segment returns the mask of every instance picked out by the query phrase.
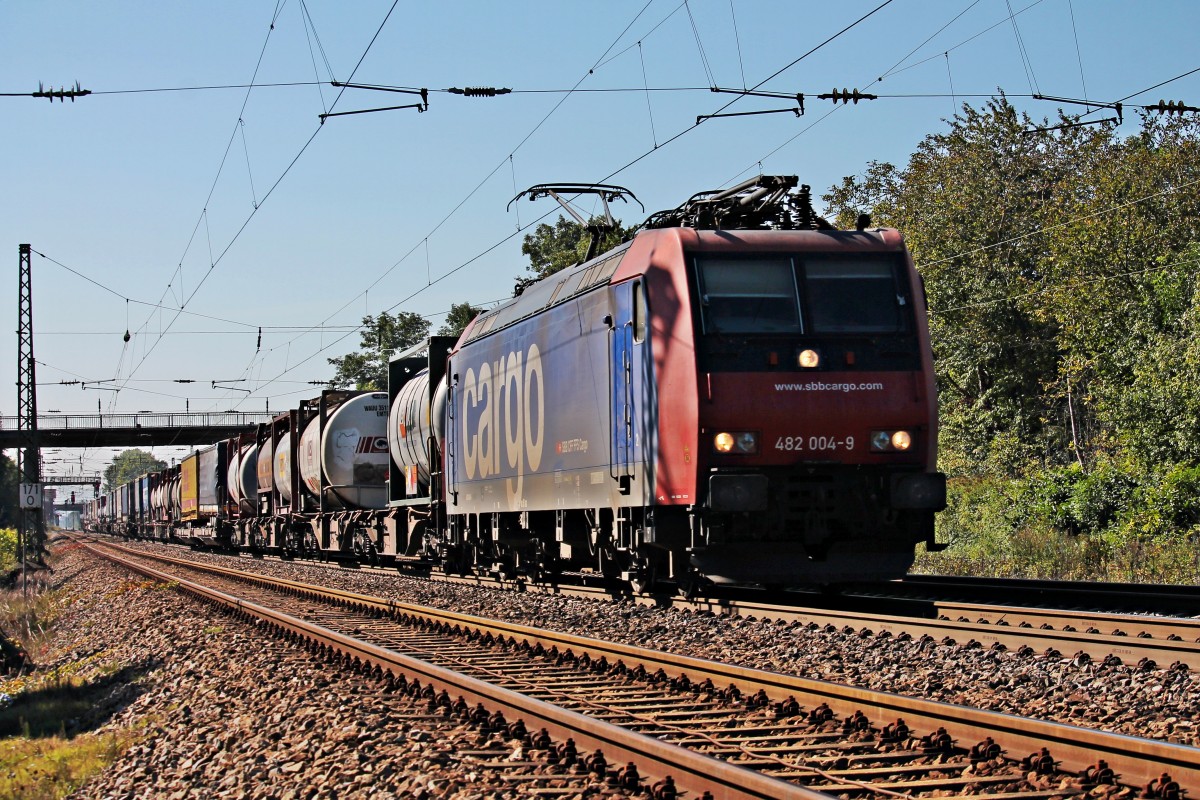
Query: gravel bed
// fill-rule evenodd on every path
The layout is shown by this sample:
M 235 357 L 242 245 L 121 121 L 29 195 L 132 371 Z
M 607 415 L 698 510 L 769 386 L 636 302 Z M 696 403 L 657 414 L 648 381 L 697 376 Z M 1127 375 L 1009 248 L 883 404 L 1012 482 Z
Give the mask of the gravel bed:
M 68 666 L 81 676 L 98 678 L 107 687 L 91 718 L 69 721 L 68 733 L 99 726 L 128 728 L 144 734 L 136 745 L 71 797 L 116 800 L 151 798 L 274 798 L 281 800 L 320 798 L 439 798 L 493 800 L 529 796 L 500 778 L 501 769 L 483 767 L 467 751 L 502 747 L 510 753 L 511 770 L 541 777 L 519 783 L 543 787 L 593 785 L 590 791 L 571 791 L 557 796 L 568 798 L 625 796 L 591 780 L 562 776 L 566 769 L 548 764 L 547 753 L 522 748 L 517 740 L 426 714 L 426 704 L 389 691 L 387 685 L 318 661 L 304 650 L 265 636 L 250 623 L 230 617 L 205 604 L 103 562 L 75 547 L 55 546 L 50 582 L 71 597 L 47 647 L 33 657 L 41 670 Z M 114 668 L 122 668 L 116 680 L 100 677 Z M 525 769 L 515 762 L 535 762 Z
M 1200 747 L 1200 683 L 1192 672 L 1092 662 L 922 641 L 862 636 L 781 623 L 542 594 L 528 594 L 425 580 L 381 572 L 331 568 L 324 565 L 208 555 L 171 547 L 172 555 L 236 564 L 241 569 L 326 585 L 381 597 L 751 667 L 1087 727 Z

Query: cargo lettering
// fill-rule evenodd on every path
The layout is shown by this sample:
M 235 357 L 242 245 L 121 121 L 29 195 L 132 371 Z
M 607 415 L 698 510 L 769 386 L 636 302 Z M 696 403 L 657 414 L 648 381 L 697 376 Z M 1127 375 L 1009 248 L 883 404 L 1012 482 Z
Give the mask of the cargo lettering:
M 466 369 L 462 389 L 462 450 L 466 479 L 499 477 L 503 468 L 516 471 L 516 478 L 509 480 L 509 499 L 512 504 L 521 496 L 525 469 L 535 473 L 540 467 L 545 430 L 545 396 L 543 372 L 539 348 L 533 343 L 526 353 L 513 352 L 495 361 L 482 363 L 477 375 L 474 368 Z

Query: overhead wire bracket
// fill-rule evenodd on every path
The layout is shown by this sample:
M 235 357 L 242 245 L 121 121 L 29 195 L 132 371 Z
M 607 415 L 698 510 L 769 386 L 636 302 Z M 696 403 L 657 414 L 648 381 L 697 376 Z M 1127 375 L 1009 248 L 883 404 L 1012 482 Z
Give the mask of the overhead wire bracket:
M 318 115 L 322 125 L 330 117 L 344 116 L 395 110 L 414 108 L 421 114 L 428 109 L 428 89 L 422 88 L 418 90 L 365 84 L 344 83 L 337 81 L 331 81 L 332 86 L 339 88 L 348 88 L 370 90 L 413 95 L 419 95 L 421 99 L 418 103 L 341 112 L 328 112 Z
M 1180 101 L 1163 101 L 1161 98 L 1157 104 L 1140 106 L 1147 112 L 1154 112 L 1166 114 L 1176 114 L 1181 115 L 1186 112 L 1200 112 L 1200 107 L 1187 105 Z
M 803 107 L 802 107 L 743 112 L 718 113 L 706 115 L 698 115 L 696 118 L 696 125 L 700 124 L 704 120 L 716 118 L 748 116 L 781 113 L 794 113 L 796 117 L 802 116 L 804 112 Z
M 767 91 L 725 88 L 713 86 L 709 90 L 715 93 L 727 93 L 748 96 L 782 99 L 794 99 L 797 104 L 796 108 L 773 109 L 769 110 L 745 112 L 718 113 L 696 116 L 696 122 L 697 126 L 704 120 L 715 118 L 748 116 L 781 113 L 794 113 L 797 118 L 805 114 L 804 93 L 793 94 Z
M 1092 125 L 1098 125 L 1112 122 L 1119 125 L 1123 123 L 1123 104 L 1119 102 L 1101 102 L 1059 97 L 1037 94 L 1032 94 L 1033 99 L 1076 105 L 1083 105 L 1089 108 L 1089 113 L 1094 109 L 1110 109 L 1115 111 L 1115 116 L 1102 119 L 1084 121 L 1077 117 L 1072 121 L 1058 125 L 1028 129 L 1022 133 L 1026 134 L 1043 133 Z

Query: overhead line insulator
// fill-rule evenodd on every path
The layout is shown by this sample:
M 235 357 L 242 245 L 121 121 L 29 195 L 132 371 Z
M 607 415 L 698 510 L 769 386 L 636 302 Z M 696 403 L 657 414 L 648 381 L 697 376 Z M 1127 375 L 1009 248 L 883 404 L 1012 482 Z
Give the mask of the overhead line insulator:
M 76 81 L 72 89 L 67 89 L 61 88 L 57 90 L 51 89 L 45 89 L 43 83 L 39 81 L 39 87 L 37 92 L 31 93 L 31 96 L 36 98 L 41 97 L 47 98 L 52 104 L 56 98 L 62 103 L 68 97 L 73 103 L 76 97 L 84 97 L 91 94 L 91 90 L 82 90 L 78 81 Z
M 839 91 L 836 87 L 832 92 L 818 95 L 818 99 L 827 99 L 831 100 L 836 104 L 840 102 L 843 104 L 850 102 L 856 104 L 861 100 L 873 100 L 878 99 L 878 95 L 861 92 L 857 89 L 849 90 L 844 88 Z
M 1161 98 L 1157 104 L 1144 106 L 1142 107 L 1147 111 L 1181 115 L 1186 112 L 1200 112 L 1200 107 L 1187 105 L 1180 101 L 1163 101 Z
M 466 97 L 493 97 L 511 93 L 511 88 L 481 87 L 468 87 L 462 88 L 452 87 L 446 90 L 450 93 L 462 95 Z

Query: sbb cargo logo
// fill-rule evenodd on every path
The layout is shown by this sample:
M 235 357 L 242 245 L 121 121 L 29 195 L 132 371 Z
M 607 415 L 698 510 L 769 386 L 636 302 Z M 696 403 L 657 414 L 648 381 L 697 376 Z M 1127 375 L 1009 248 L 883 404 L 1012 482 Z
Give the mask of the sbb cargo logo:
M 482 363 L 477 374 L 473 367 L 466 370 L 461 388 L 462 452 L 466 479 L 497 477 L 515 472 L 515 487 L 510 479 L 509 498 L 511 504 L 521 496 L 524 471 L 535 472 L 539 469 L 545 437 L 545 392 L 540 349 L 532 343 L 526 353 L 513 352 L 495 361 Z

